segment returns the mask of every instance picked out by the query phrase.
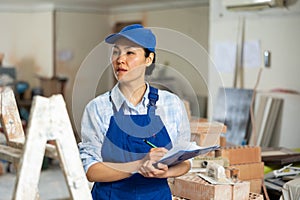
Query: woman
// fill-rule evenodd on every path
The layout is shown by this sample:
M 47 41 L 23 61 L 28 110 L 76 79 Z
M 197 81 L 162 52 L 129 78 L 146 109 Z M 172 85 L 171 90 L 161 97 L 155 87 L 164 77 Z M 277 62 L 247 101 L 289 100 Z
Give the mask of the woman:
M 88 180 L 95 183 L 92 190 L 93 199 L 152 199 L 167 200 L 171 199 L 171 194 L 166 178 L 184 175 L 190 168 L 190 162 L 186 161 L 171 167 L 160 163 L 153 166 L 176 142 L 190 141 L 190 132 L 188 118 L 183 103 L 177 96 L 166 91 L 162 91 L 152 87 L 145 81 L 145 70 L 154 66 L 156 39 L 152 31 L 138 24 L 134 24 L 126 27 L 118 33 L 108 36 L 105 40 L 108 44 L 113 44 L 111 59 L 115 76 L 118 82 L 112 90 L 95 98 L 86 106 L 82 120 L 82 141 L 79 145 L 81 156 Z M 154 144 L 158 148 L 153 148 L 148 144 Z

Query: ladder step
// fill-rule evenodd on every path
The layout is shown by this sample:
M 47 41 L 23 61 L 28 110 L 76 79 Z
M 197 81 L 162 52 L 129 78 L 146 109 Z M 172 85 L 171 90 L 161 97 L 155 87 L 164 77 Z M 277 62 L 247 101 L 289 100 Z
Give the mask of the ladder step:
M 46 144 L 45 156 L 49 158 L 56 159 L 58 159 L 58 155 L 57 153 L 56 146 L 51 144 Z M 22 150 L 24 145 L 24 142 L 22 142 L 18 141 L 12 140 L 7 144 L 11 147 L 16 148 Z
M 8 146 L 4 145 L 0 145 L 0 159 L 4 159 L 5 160 L 13 163 L 17 163 L 19 160 L 21 156 L 22 152 L 20 149 L 18 149 Z

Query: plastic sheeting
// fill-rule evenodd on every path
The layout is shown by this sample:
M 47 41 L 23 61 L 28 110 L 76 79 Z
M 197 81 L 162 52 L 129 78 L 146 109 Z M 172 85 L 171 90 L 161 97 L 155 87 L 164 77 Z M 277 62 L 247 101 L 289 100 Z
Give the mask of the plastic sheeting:
M 300 200 L 300 176 L 299 178 L 292 180 L 284 184 L 282 191 L 282 195 L 280 199 L 281 200 Z

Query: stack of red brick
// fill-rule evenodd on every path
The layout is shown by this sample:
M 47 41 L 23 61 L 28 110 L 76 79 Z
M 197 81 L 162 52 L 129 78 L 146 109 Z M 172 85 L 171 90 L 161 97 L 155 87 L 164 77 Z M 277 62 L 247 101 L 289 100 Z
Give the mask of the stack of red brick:
M 236 146 L 234 147 L 223 147 L 215 152 L 215 156 L 218 157 L 227 158 L 229 161 L 229 167 L 227 168 L 228 176 L 232 176 L 229 173 L 234 171 L 237 177 L 236 178 L 243 181 L 250 181 L 250 192 L 261 194 L 262 183 L 264 175 L 264 164 L 261 160 L 261 148 L 256 146 L 252 147 L 253 146 Z
M 172 191 L 172 194 L 178 197 L 193 200 L 260 200 L 264 197 L 260 194 L 262 183 L 264 162 L 261 162 L 260 147 L 241 146 L 237 147 L 223 147 L 214 153 L 216 161 L 219 161 L 218 158 L 223 158 L 229 161 L 229 166 L 225 167 L 227 177 L 236 179 L 236 183 L 233 185 L 214 185 L 204 180 L 195 173 L 189 173 L 183 176 L 168 180 Z
M 217 200 L 249 200 L 250 187 L 249 182 L 239 182 L 233 185 L 214 185 L 204 180 L 195 174 L 191 173 L 180 177 L 175 178 L 169 182 L 171 189 L 173 195 L 180 197 L 186 198 L 192 200 L 212 200 L 210 199 Z
M 233 185 L 214 185 L 202 179 L 195 173 L 189 173 L 183 176 L 168 180 L 172 191 L 172 194 L 178 198 L 184 198 L 192 200 L 260 200 L 264 197 L 260 194 L 262 184 L 264 168 L 264 164 L 261 160 L 261 151 L 260 147 L 241 146 L 235 147 L 225 147 L 226 141 L 220 137 L 221 133 L 226 133 L 226 126 L 220 123 L 211 123 L 201 120 L 195 120 L 191 122 L 192 140 L 197 142 L 198 145 L 202 146 L 219 144 L 222 148 L 218 150 L 205 155 L 208 159 L 216 160 L 216 162 L 220 162 L 220 158 L 226 160 L 226 166 L 224 165 L 227 177 L 236 179 L 236 183 Z M 199 166 L 199 160 L 195 159 L 198 162 L 193 166 Z

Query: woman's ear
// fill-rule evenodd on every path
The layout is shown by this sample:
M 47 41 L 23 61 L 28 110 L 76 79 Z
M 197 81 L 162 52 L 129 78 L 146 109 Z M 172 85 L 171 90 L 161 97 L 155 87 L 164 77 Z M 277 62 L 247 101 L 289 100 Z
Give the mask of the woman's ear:
M 154 57 L 154 53 L 151 52 L 147 58 L 146 59 L 146 66 L 149 67 L 153 62 Z

